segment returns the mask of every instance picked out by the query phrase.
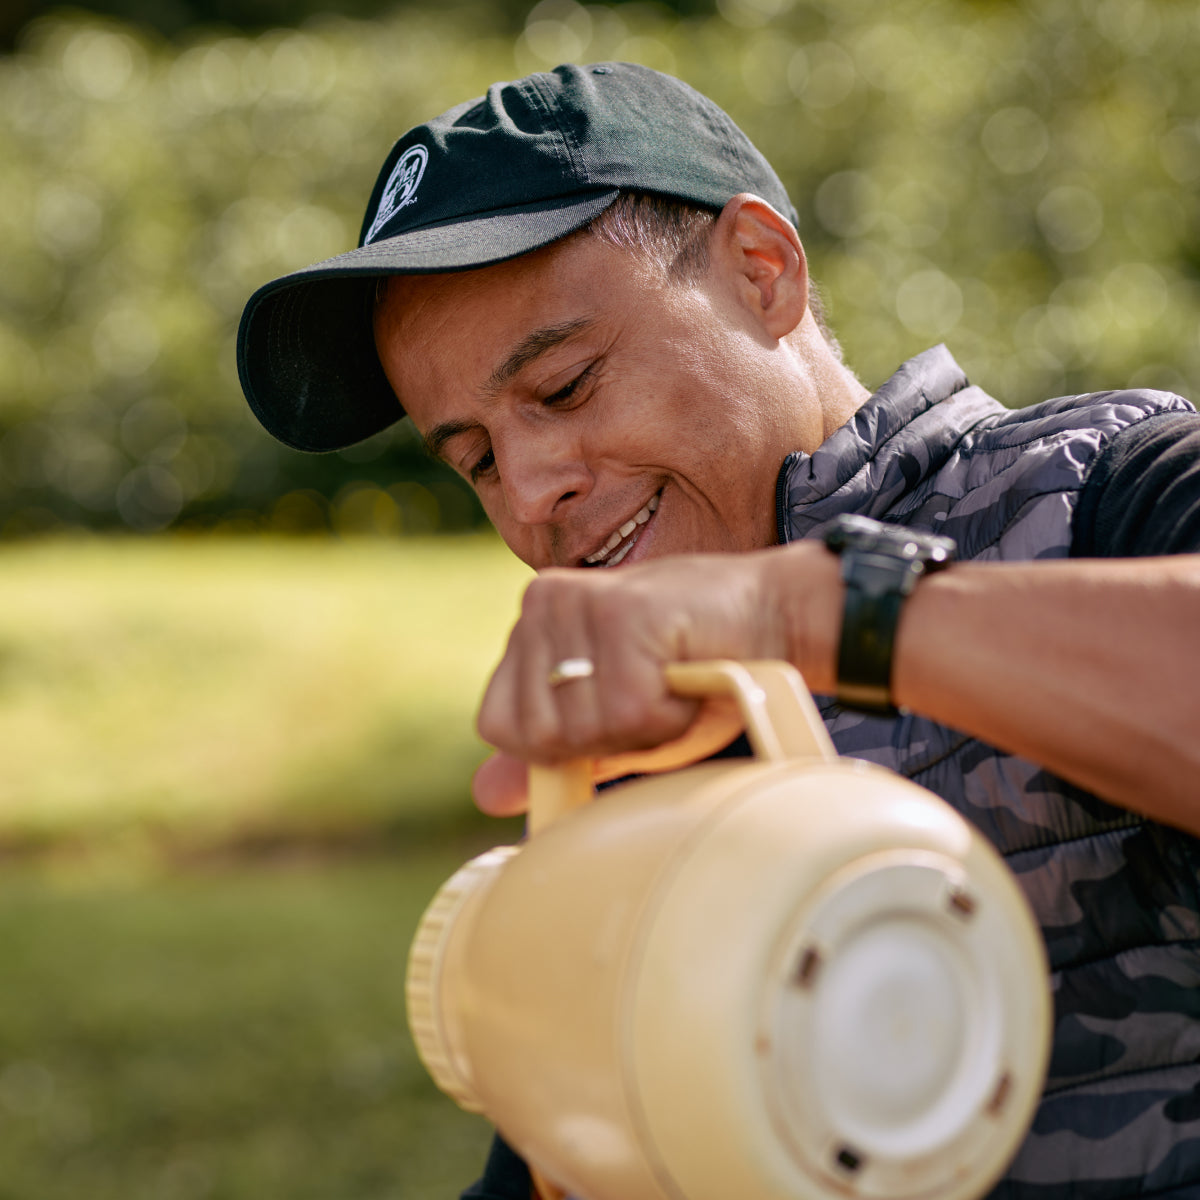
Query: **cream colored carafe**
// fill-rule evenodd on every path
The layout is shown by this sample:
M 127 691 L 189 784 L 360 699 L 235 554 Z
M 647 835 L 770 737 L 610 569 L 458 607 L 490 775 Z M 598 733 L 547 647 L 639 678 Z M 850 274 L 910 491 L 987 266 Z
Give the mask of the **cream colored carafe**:
M 595 805 L 585 763 L 531 774 L 531 839 L 473 859 L 445 884 L 422 919 L 408 962 L 409 1021 L 421 1056 L 439 1086 L 465 1108 L 484 1113 L 531 1165 L 543 1188 L 583 1200 L 826 1200 L 846 1196 L 963 1199 L 982 1195 L 1002 1173 L 1024 1136 L 1043 1083 L 1049 1044 L 1049 993 L 1042 940 L 1016 883 L 994 850 L 939 797 L 881 768 L 836 755 L 800 675 L 784 663 L 671 665 L 668 684 L 680 696 L 735 695 L 757 757 L 704 764 L 614 787 Z

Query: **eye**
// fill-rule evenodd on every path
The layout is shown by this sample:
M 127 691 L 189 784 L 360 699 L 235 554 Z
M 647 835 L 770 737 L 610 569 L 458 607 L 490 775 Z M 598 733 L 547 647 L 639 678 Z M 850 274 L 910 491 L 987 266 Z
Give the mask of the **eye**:
M 590 364 L 562 388 L 543 398 L 541 402 L 544 407 L 554 407 L 564 405 L 574 397 L 590 379 L 593 373 L 595 364 Z
M 468 475 L 472 483 L 476 483 L 481 477 L 491 472 L 495 465 L 495 459 L 493 451 L 489 448 L 468 470 Z

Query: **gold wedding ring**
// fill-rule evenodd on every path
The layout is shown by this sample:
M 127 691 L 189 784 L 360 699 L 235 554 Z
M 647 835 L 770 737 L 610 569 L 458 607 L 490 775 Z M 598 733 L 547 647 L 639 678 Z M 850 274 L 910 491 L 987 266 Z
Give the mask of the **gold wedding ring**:
M 593 676 L 595 668 L 594 662 L 590 659 L 585 657 L 575 657 L 561 660 L 552 667 L 548 674 L 548 682 L 551 687 L 556 687 L 571 681 L 586 679 Z

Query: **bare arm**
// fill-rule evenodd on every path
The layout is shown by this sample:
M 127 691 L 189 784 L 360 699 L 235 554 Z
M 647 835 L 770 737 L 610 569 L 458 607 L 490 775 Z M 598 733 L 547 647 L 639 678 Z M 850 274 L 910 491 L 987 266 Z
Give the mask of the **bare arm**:
M 1034 564 L 961 564 L 923 581 L 905 607 L 898 634 L 893 683 L 898 703 L 1033 761 L 1115 803 L 1200 834 L 1200 555 L 1131 560 L 1079 560 Z M 785 657 L 799 667 L 814 692 L 833 692 L 842 595 L 837 559 L 818 542 L 807 541 L 750 554 L 667 559 L 619 572 L 550 572 L 531 585 L 520 621 L 480 711 L 480 733 L 509 756 L 531 761 L 616 755 L 681 738 L 697 716 L 697 706 L 668 697 L 660 681 L 663 662 L 704 657 Z M 487 811 L 512 811 L 515 772 L 510 758 L 486 766 L 477 781 L 476 798 Z M 596 660 L 596 678 L 551 690 L 544 680 L 552 662 L 579 654 Z M 729 718 L 709 710 L 704 735 L 684 741 L 673 752 L 677 759 L 695 758 L 731 737 Z
M 1143 559 L 1079 560 L 1034 564 L 964 564 L 922 582 L 901 621 L 894 674 L 896 699 L 910 708 L 1037 763 L 1108 800 L 1200 834 L 1200 554 Z

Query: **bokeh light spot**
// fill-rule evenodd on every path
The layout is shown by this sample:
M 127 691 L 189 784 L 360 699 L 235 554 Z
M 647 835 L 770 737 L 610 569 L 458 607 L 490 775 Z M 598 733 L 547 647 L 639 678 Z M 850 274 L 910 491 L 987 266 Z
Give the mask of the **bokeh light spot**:
M 1050 145 L 1049 132 L 1038 114 L 1027 108 L 1017 106 L 1002 109 L 993 114 L 984 125 L 981 136 L 982 145 L 989 158 L 1000 171 L 1014 175 L 1033 171 L 1046 156 Z
M 814 205 L 817 216 L 823 226 L 832 233 L 842 238 L 853 238 L 861 236 L 870 230 L 878 218 L 879 190 L 868 175 L 859 171 L 843 171 L 830 176 L 821 183 L 814 196 Z
M 157 532 L 167 527 L 181 512 L 184 500 L 182 489 L 174 474 L 164 467 L 152 464 L 135 468 L 122 479 L 118 487 L 116 497 L 117 508 L 122 519 L 133 530 L 145 533 Z
M 1088 187 L 1076 185 L 1062 185 L 1053 189 L 1042 199 L 1037 208 L 1037 221 L 1048 243 L 1055 249 L 1065 253 L 1074 253 L 1087 249 L 1098 239 L 1103 228 L 1104 220 L 1103 208 L 1094 192 Z
M 83 254 L 95 246 L 100 237 L 102 226 L 102 211 L 95 188 L 87 179 L 79 179 L 68 184 L 58 182 L 48 183 L 39 190 L 34 209 L 33 231 L 38 244 L 56 258 L 67 260 Z
M 846 100 L 854 90 L 859 78 L 853 59 L 841 46 L 833 42 L 826 41 L 809 45 L 805 48 L 808 67 L 807 76 L 803 89 L 802 98 L 807 106 L 818 109 L 832 108 Z
M 140 50 L 129 36 L 109 31 L 84 28 L 70 38 L 63 53 L 62 68 L 65 81 L 70 88 L 86 99 L 98 101 L 111 100 L 130 90 L 140 78 L 144 66 Z
M 913 333 L 926 338 L 941 338 L 949 334 L 958 323 L 963 311 L 963 296 L 959 285 L 943 272 L 934 267 L 912 273 L 902 282 L 896 293 L 896 313 L 902 323 Z
M 152 396 L 138 401 L 127 410 L 120 423 L 120 439 L 125 448 L 134 458 L 144 461 L 165 462 L 174 457 L 182 447 L 187 437 L 187 423 L 177 407 L 169 401 Z
M 793 8 L 794 0 L 717 0 L 717 8 L 722 17 L 734 26 L 751 29 L 759 28 L 789 12 Z
M 137 304 L 126 300 L 116 304 L 99 319 L 92 342 L 97 362 L 105 370 L 115 376 L 132 377 L 144 373 L 157 359 L 160 349 L 160 339 L 152 318 Z

